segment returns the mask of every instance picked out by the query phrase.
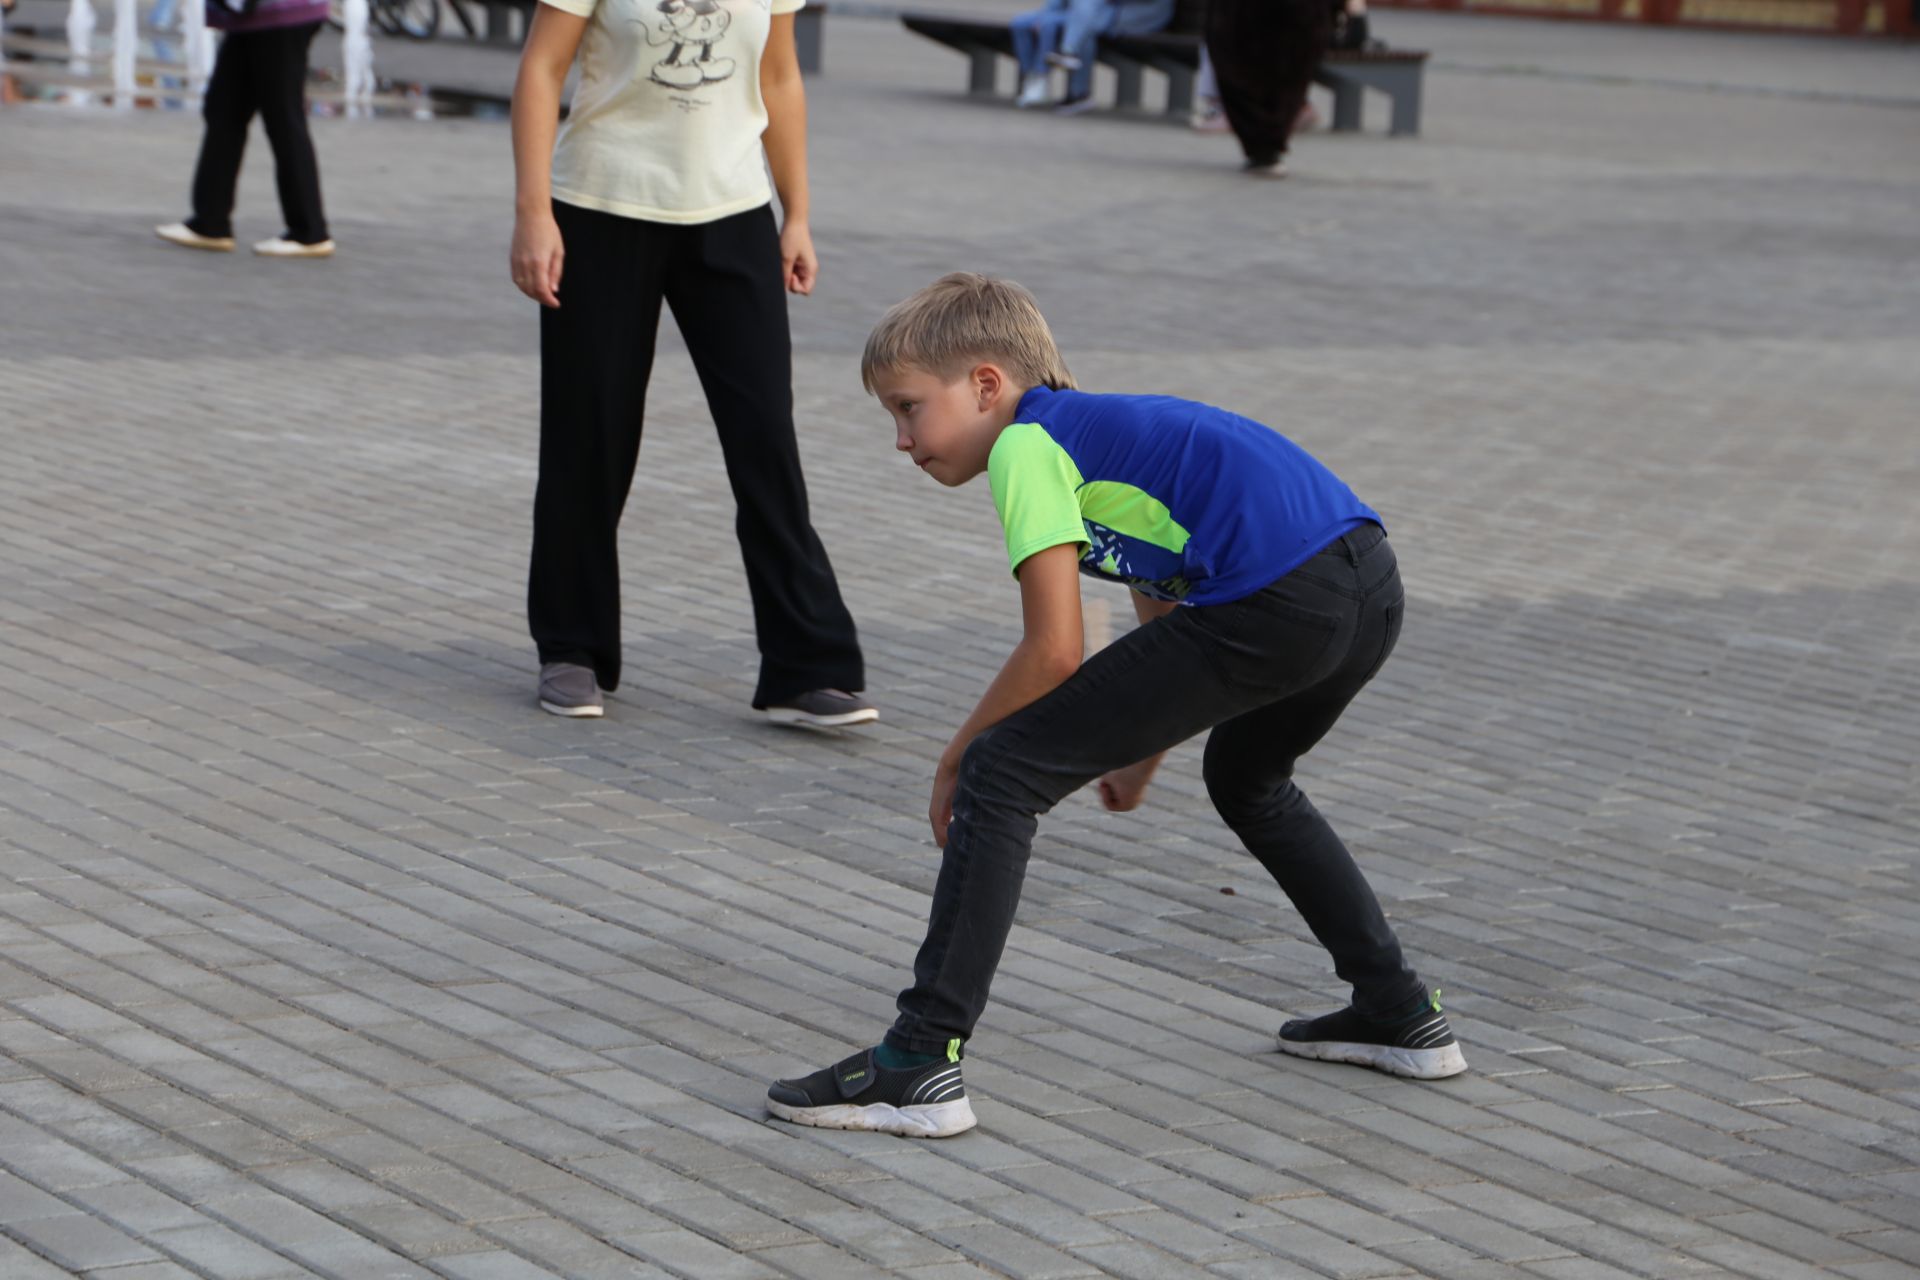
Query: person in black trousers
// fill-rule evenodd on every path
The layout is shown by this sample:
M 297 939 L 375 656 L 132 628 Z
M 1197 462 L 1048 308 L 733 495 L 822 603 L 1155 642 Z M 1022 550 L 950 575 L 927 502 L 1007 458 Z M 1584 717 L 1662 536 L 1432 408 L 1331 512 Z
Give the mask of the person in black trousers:
M 804 99 L 792 29 L 800 0 L 750 4 L 671 0 L 633 10 L 589 0 L 543 0 L 534 12 L 513 100 L 518 213 L 509 265 L 517 287 L 541 304 L 541 441 L 528 598 L 529 623 L 541 664 L 538 705 L 556 715 L 598 717 L 621 675 L 620 582 L 616 537 L 640 448 L 643 409 L 662 303 L 670 307 L 694 361 L 723 448 L 762 660 L 752 706 L 778 722 L 841 726 L 876 720 L 879 713 L 861 696 L 865 672 L 855 628 L 811 519 L 793 421 L 787 293 L 810 293 L 818 269 L 808 224 Z M 680 513 L 648 511 L 647 533 L 667 549 L 685 546 Z M 582 44 L 590 50 L 566 125 L 556 131 L 560 90 Z M 710 568 L 682 554 L 673 571 L 699 582 Z M 777 186 L 783 219 L 775 223 L 772 189 Z
M 1285 176 L 1284 158 L 1295 122 L 1301 112 L 1314 73 L 1329 44 L 1333 19 L 1326 0 L 1208 0 L 1205 30 L 1206 46 L 1217 78 L 1222 108 L 1243 149 L 1247 173 L 1265 177 Z
M 232 215 L 239 173 L 251 120 L 258 113 L 274 153 L 278 191 L 285 223 L 283 234 L 254 244 L 257 255 L 288 258 L 323 258 L 334 253 L 323 210 L 317 161 L 306 122 L 304 93 L 310 44 L 327 14 L 327 0 L 260 0 L 242 14 L 217 3 L 208 3 L 208 24 L 226 30 L 203 99 L 204 135 L 192 187 L 193 215 L 186 221 L 156 228 L 161 238 L 186 247 L 230 252 L 234 246 Z

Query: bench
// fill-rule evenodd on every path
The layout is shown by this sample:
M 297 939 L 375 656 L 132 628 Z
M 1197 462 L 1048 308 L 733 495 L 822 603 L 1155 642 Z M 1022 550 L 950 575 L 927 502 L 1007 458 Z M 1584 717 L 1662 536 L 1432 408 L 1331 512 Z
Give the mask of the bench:
M 1357 131 L 1362 128 L 1363 94 L 1368 88 L 1386 94 L 1391 100 L 1390 134 L 1417 135 L 1420 124 L 1422 77 L 1426 51 L 1370 50 L 1329 50 L 1313 79 L 1334 92 L 1333 131 Z M 1191 109 L 1203 37 L 1196 32 L 1171 30 L 1148 35 L 1100 37 L 1095 55 L 1098 61 L 1113 68 L 1117 76 L 1116 107 L 1134 111 L 1141 107 L 1144 73 L 1152 69 L 1168 76 L 1167 116 L 1184 117 Z M 907 13 L 900 19 L 908 30 L 964 53 L 969 59 L 968 92 L 982 97 L 997 94 L 998 57 L 1014 57 L 1011 30 L 1003 23 L 946 15 Z

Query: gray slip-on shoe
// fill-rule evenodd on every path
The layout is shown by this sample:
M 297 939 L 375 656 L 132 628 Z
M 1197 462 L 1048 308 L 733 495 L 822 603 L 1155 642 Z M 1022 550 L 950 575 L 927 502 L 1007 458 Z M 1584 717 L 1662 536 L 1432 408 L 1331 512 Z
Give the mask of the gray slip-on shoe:
M 552 714 L 567 717 L 599 717 L 603 715 L 603 701 L 595 673 L 591 668 L 575 663 L 556 662 L 543 664 L 540 672 L 538 696 L 540 708 Z
M 873 722 L 879 719 L 879 712 L 860 695 L 833 689 L 822 689 L 802 693 L 765 709 L 768 718 L 777 723 L 810 725 L 824 727 L 843 727 Z

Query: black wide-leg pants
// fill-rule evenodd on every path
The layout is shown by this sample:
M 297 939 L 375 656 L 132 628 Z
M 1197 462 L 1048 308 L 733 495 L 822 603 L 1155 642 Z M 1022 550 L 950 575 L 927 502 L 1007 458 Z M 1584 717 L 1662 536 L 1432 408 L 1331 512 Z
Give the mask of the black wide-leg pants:
M 707 223 L 684 225 L 646 221 L 554 202 L 565 251 L 559 308 L 541 310 L 541 439 L 529 592 L 529 626 L 543 662 L 574 662 L 593 668 L 603 689 L 615 689 L 621 672 L 620 585 L 616 535 L 638 458 L 645 401 L 662 302 L 670 307 L 695 364 L 718 434 L 737 509 L 736 522 L 755 618 L 762 667 L 752 705 L 761 708 L 815 688 L 863 689 L 865 680 L 857 635 L 824 548 L 812 527 L 792 415 L 790 332 L 778 236 L 770 205 Z M 667 510 L 643 512 L 648 536 L 676 545 L 687 513 Z M 704 567 L 688 559 L 685 574 L 702 575 Z
M 314 245 L 329 238 L 323 210 L 317 160 L 306 121 L 304 96 L 309 47 L 321 23 L 225 34 L 202 102 L 205 132 L 193 180 L 191 229 L 206 237 L 232 236 L 232 210 L 249 127 L 256 112 L 260 117 L 274 155 L 277 187 L 288 239 Z
M 1287 151 L 1293 126 L 1331 38 L 1331 15 L 1326 0 L 1209 0 L 1204 38 L 1215 70 L 1223 109 L 1250 165 L 1265 165 L 1278 161 Z

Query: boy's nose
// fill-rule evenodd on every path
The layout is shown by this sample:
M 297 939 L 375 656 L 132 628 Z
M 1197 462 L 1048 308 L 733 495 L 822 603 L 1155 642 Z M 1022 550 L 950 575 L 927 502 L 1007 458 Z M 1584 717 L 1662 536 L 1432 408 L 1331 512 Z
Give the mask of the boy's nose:
M 911 437 L 903 431 L 896 431 L 896 450 L 903 452 L 910 452 L 913 446 Z

